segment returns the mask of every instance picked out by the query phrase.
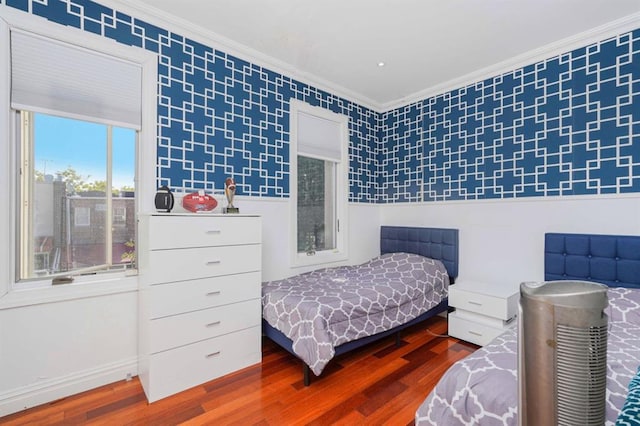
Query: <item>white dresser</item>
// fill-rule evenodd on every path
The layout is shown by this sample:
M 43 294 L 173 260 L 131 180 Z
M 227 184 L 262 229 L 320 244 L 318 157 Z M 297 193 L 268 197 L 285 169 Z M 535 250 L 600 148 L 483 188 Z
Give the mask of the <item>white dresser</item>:
M 448 321 L 449 335 L 478 345 L 484 346 L 507 329 L 516 325 L 516 318 L 518 310 L 519 292 L 519 286 L 508 286 L 462 280 L 449 287 L 449 306 L 456 310 L 448 315 Z
M 139 376 L 149 403 L 261 361 L 261 220 L 260 216 L 242 215 L 160 213 L 141 216 L 139 220 L 139 281 Z

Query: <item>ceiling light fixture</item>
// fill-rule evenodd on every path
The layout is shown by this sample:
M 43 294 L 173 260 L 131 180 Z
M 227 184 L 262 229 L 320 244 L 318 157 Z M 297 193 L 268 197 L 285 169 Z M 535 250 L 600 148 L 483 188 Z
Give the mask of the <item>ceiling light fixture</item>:
M 385 66 L 385 62 L 381 61 L 377 63 L 378 67 L 383 67 Z

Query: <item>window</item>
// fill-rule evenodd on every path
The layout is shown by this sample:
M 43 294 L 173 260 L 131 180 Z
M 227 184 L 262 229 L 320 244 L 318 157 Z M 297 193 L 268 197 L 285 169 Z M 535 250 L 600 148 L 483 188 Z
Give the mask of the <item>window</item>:
M 74 227 L 85 227 L 90 226 L 90 209 L 87 207 L 75 207 L 72 212 L 64 212 L 65 216 L 72 213 L 74 214 Z M 47 212 L 49 214 L 53 214 L 51 213 Z M 27 212 L 28 215 L 28 209 Z
M 336 200 L 336 163 L 334 162 L 307 157 L 303 155 L 297 155 L 298 169 L 297 231 L 298 241 L 297 252 L 312 255 L 317 251 L 336 249 L 336 241 L 337 219 L 335 210 Z
M 134 265 L 133 258 L 127 254 L 131 251 L 130 242 L 137 240 L 135 222 L 126 223 L 126 204 L 135 204 L 135 168 L 136 130 L 31 112 L 20 111 L 22 135 L 20 139 L 21 164 L 20 205 L 19 280 L 39 278 L 77 271 L 125 269 Z
M 38 19 L 5 7 L 0 12 L 0 67 L 7 78 L 0 80 L 0 132 L 7 143 L 0 144 L 0 188 L 6 195 L 8 208 L 0 212 L 0 239 L 8 242 L 0 251 L 0 303 L 23 305 L 33 299 L 52 300 L 107 293 L 116 284 L 114 292 L 134 286 L 136 281 L 124 278 L 135 264 L 136 234 L 135 224 L 138 213 L 153 212 L 153 196 L 156 186 L 157 55 L 139 48 L 123 45 L 94 34 Z M 74 282 L 96 284 L 91 286 L 72 286 L 55 293 L 10 291 L 51 286 L 53 278 L 58 275 L 80 275 Z M 80 129 L 92 129 L 93 133 L 75 147 L 55 146 L 66 158 L 62 161 L 46 151 L 53 144 L 70 141 L 79 134 L 88 134 Z M 106 270 L 123 272 L 106 275 L 99 273 Z M 122 169 L 127 182 L 121 183 Z M 57 124 L 47 128 L 47 122 Z
M 113 209 L 113 224 L 116 225 L 121 226 L 126 225 L 126 207 L 122 206 L 114 206 Z
M 292 227 L 293 266 L 299 266 L 339 261 L 347 258 L 346 219 L 347 195 L 348 197 L 347 117 L 299 102 L 291 101 L 291 193 L 293 222 Z

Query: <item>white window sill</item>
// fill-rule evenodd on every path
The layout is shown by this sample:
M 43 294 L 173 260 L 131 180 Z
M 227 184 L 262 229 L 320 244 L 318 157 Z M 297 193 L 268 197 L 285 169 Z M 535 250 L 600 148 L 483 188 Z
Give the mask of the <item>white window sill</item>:
M 0 298 L 0 310 L 11 309 L 41 304 L 61 302 L 65 301 L 109 295 L 127 292 L 134 292 L 138 290 L 138 276 L 126 276 L 119 274 L 116 276 L 108 277 L 88 283 L 86 282 L 77 282 L 45 287 L 22 289 L 13 289 Z
M 305 253 L 299 253 L 295 255 L 292 264 L 293 268 L 303 267 L 317 265 L 321 265 L 345 261 L 349 258 L 346 252 L 336 250 L 334 251 L 323 251 L 317 252 L 313 255 L 308 255 Z

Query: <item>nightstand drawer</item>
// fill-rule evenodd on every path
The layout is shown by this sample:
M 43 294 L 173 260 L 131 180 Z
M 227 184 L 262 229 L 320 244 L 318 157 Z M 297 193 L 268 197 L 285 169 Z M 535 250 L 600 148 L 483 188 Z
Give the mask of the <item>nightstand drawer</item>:
M 150 352 L 155 353 L 234 332 L 252 327 L 261 326 L 261 300 L 257 298 L 252 300 L 168 317 L 157 319 L 150 322 L 149 333 L 151 343 Z
M 448 315 L 448 332 L 450 336 L 476 344 L 481 346 L 485 345 L 508 329 L 509 328 L 497 328 L 484 324 L 467 320 L 453 312 Z
M 517 314 L 519 293 L 513 293 L 507 297 L 490 295 L 481 293 L 482 289 L 480 287 L 477 291 L 470 291 L 468 287 L 459 287 L 455 284 L 449 287 L 449 305 L 456 308 L 473 312 L 505 320 L 512 318 Z

